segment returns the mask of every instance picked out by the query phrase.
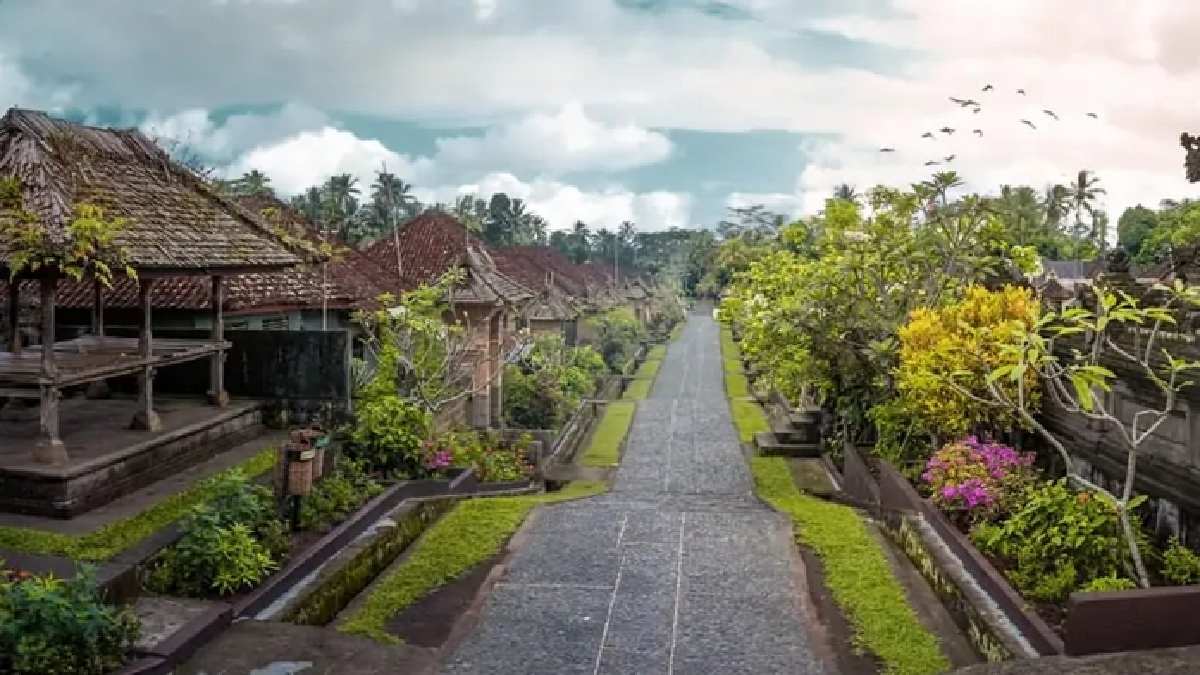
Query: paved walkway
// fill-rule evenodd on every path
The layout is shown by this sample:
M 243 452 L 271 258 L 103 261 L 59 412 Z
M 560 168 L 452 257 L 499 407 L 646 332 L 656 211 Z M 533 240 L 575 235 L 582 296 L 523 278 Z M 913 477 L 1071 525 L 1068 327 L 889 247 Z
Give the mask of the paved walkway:
M 708 315 L 693 314 L 681 338 L 671 345 L 650 398 L 640 402 L 613 491 L 601 497 L 543 508 L 526 527 L 527 538 L 488 599 L 480 623 L 443 667 L 447 673 L 722 673 L 820 673 L 826 670 L 814 654 L 807 628 L 812 622 L 800 605 L 802 569 L 792 543 L 789 523 L 753 498 L 751 481 L 724 396 L 717 326 Z

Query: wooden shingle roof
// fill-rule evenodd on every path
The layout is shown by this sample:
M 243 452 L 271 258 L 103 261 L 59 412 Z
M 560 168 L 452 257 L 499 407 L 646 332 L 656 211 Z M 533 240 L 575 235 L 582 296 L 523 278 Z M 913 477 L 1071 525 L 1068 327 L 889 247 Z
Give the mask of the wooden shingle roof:
M 487 247 L 454 217 L 446 213 L 431 210 L 423 213 L 403 224 L 394 232 L 381 237 L 363 252 L 382 271 L 383 275 L 402 290 L 411 290 L 423 284 L 432 283 L 451 269 L 464 269 L 468 275 L 466 281 L 455 290 L 453 302 L 469 304 L 523 303 L 534 298 L 537 293 L 499 271 Z
M 228 277 L 225 281 L 224 306 L 227 312 L 243 314 L 298 309 L 357 309 L 375 306 L 377 297 L 386 292 L 395 294 L 396 288 L 388 283 L 381 270 L 362 253 L 348 246 L 335 245 L 326 262 L 284 269 L 253 272 Z M 298 211 L 270 195 L 237 198 L 238 204 L 253 214 L 259 214 L 274 231 L 300 248 L 329 248 L 331 243 Z M 151 291 L 151 305 L 157 309 L 178 309 L 203 310 L 211 305 L 211 284 L 207 278 L 192 276 L 160 278 Z M 90 280 L 79 282 L 65 280 L 58 285 L 57 305 L 68 308 L 90 308 L 93 303 L 93 287 Z M 103 290 L 105 306 L 113 308 L 138 308 L 137 281 L 121 277 L 114 279 L 112 288 Z M 32 287 L 25 297 L 34 295 Z
M 104 208 L 106 216 L 124 218 L 127 226 L 115 239 L 136 270 L 185 274 L 287 267 L 303 262 L 304 255 L 276 237 L 260 219 L 215 192 L 192 172 L 172 160 L 164 151 L 135 129 L 119 130 L 85 126 L 49 116 L 41 112 L 13 108 L 0 121 L 0 178 L 16 178 L 20 183 L 24 208 L 37 216 L 50 247 L 66 247 L 68 227 L 78 204 L 89 203 Z M 8 254 L 0 243 L 0 268 L 7 266 Z

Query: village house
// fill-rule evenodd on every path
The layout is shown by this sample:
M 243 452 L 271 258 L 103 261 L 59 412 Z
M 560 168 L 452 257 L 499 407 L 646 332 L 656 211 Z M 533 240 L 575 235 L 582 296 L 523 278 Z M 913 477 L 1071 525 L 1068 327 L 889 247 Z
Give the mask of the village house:
M 278 237 L 260 218 L 222 197 L 136 130 L 111 130 L 78 125 L 34 111 L 12 109 L 0 121 L 0 177 L 14 187 L 6 194 L 4 246 L 0 246 L 0 278 L 5 279 L 7 351 L 0 353 L 0 397 L 37 402 L 35 419 L 18 410 L 0 420 L 0 502 L 15 508 L 66 514 L 144 484 L 185 466 L 191 458 L 186 449 L 174 448 L 161 457 L 155 454 L 166 431 L 182 427 L 224 429 L 241 410 L 223 411 L 229 403 L 224 384 L 225 355 L 230 346 L 224 335 L 223 289 L 241 274 L 286 270 L 305 262 L 309 255 Z M 109 223 L 111 240 L 99 254 L 122 259 L 113 274 L 137 300 L 137 337 L 109 336 L 104 329 L 102 303 L 96 302 L 92 332 L 59 341 L 56 331 L 57 298 L 68 266 L 81 264 L 70 248 L 83 236 L 75 229 L 82 212 Z M 208 324 L 203 338 L 163 339 L 155 336 L 152 299 L 161 279 L 183 277 L 208 288 Z M 191 405 L 160 415 L 155 403 L 155 377 L 158 369 L 193 361 L 207 361 L 209 407 Z M 130 374 L 138 380 L 136 403 L 118 400 L 95 403 L 81 399 L 62 400 L 64 391 Z M 24 345 L 19 327 L 23 292 L 36 286 L 37 346 Z M 93 258 L 82 267 L 83 287 L 102 297 Z M 30 245 L 56 262 L 35 268 L 27 264 Z M 123 277 L 125 265 L 136 274 L 136 281 Z M 130 435 L 129 429 L 145 434 L 144 441 Z
M 437 211 L 426 211 L 383 236 L 363 252 L 399 290 L 410 290 L 435 281 L 451 270 L 461 270 L 466 276 L 451 298 L 453 316 L 446 319 L 462 323 L 469 332 L 474 356 L 470 388 L 472 395 L 466 417 L 472 426 L 488 427 L 497 425 L 502 417 L 502 386 L 503 366 L 509 354 L 519 349 L 523 341 L 524 313 L 538 294 L 499 270 L 488 248 L 452 215 Z
M 493 250 L 493 256 L 500 271 L 538 293 L 525 315 L 526 327 L 535 335 L 555 334 L 561 336 L 566 344 L 573 346 L 576 342 L 579 322 L 583 316 L 586 306 L 586 291 L 571 263 L 557 250 L 543 246 L 511 246 Z

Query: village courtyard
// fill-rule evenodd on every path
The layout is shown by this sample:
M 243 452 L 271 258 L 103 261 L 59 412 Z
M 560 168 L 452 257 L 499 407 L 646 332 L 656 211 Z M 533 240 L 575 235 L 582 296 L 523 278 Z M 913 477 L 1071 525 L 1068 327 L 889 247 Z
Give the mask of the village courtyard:
M 1179 0 L 973 3 L 925 0 L 796 3 L 779 0 L 256 0 L 66 1 L 0 1 L 0 675 L 618 674 L 779 673 L 867 675 L 1200 673 L 1200 511 L 1200 199 L 1200 131 L 1189 112 L 1198 70 L 1188 31 L 1200 10 Z

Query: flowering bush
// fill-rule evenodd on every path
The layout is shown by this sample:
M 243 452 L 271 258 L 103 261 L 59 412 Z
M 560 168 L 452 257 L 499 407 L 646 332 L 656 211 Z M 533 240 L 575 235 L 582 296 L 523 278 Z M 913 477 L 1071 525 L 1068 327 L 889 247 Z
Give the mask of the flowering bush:
M 1030 483 L 1033 476 L 1032 464 L 1034 457 L 1032 453 L 1020 453 L 1008 446 L 996 443 L 982 442 L 973 435 L 957 442 L 945 445 L 930 458 L 921 477 L 936 505 L 943 510 L 961 514 L 969 521 L 988 520 L 1008 511 L 1015 497 Z
M 469 431 L 459 432 L 450 431 L 443 434 L 437 438 L 423 443 L 423 466 L 432 473 L 452 467 L 472 468 L 480 481 L 485 482 L 520 480 L 532 474 L 533 468 L 527 460 L 527 453 L 532 443 L 532 436 L 525 434 L 514 444 L 505 444 L 497 434 L 490 433 L 484 434 Z

